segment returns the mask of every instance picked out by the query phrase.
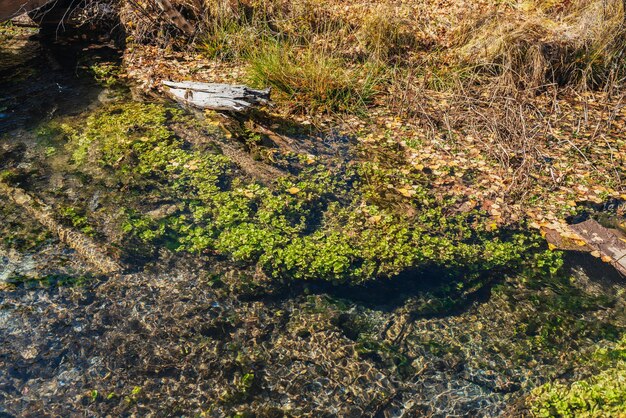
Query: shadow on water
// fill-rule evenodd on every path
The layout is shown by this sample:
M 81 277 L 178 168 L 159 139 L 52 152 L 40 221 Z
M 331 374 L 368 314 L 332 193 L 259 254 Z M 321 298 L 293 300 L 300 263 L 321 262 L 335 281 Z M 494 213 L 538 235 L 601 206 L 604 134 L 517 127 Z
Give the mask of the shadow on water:
M 601 286 L 613 286 L 626 287 L 626 278 L 608 263 L 606 263 L 586 252 L 579 252 L 571 251 L 565 253 L 564 262 L 565 272 L 570 275 L 578 275 L 578 273 L 582 273 L 594 283 Z
M 430 267 L 421 269 L 410 269 L 390 278 L 373 281 L 358 285 L 337 284 L 321 281 L 302 283 L 289 283 L 282 290 L 271 295 L 261 292 L 254 295 L 243 296 L 243 299 L 280 303 L 289 298 L 298 298 L 305 294 L 324 295 L 339 301 L 377 311 L 389 313 L 401 308 L 411 312 L 412 317 L 427 319 L 462 314 L 472 307 L 489 301 L 493 287 L 503 282 L 507 275 L 507 271 L 490 271 L 474 276 L 469 280 L 464 272 L 437 267 Z M 610 265 L 584 252 L 571 252 L 564 253 L 563 277 L 575 277 L 578 283 L 586 289 L 596 288 L 600 292 L 613 292 L 609 289 L 626 288 L 626 278 Z
M 470 285 L 474 290 L 467 292 L 460 291 L 456 286 L 464 281 L 462 272 L 454 272 L 439 268 L 430 268 L 419 270 L 408 270 L 392 278 L 372 282 L 357 286 L 334 286 L 322 283 L 314 284 L 308 289 L 314 293 L 325 293 L 332 297 L 345 300 L 372 309 L 389 312 L 404 306 L 410 305 L 416 317 L 426 318 L 461 314 L 475 304 L 487 302 L 491 295 L 491 289 L 506 277 L 506 272 L 489 272 L 472 280 Z M 564 267 L 561 273 L 569 277 L 584 278 L 593 286 L 604 289 L 615 288 L 626 288 L 626 278 L 613 267 L 588 253 L 571 251 L 564 254 Z
M 91 60 L 105 59 L 109 61 L 119 61 L 119 53 L 114 47 L 106 45 L 93 46 L 84 41 L 68 43 L 46 40 L 40 34 L 31 32 L 15 35 L 0 44 L 0 134 L 23 128 L 34 127 L 43 122 L 57 116 L 77 114 L 96 103 L 102 88 L 82 70 L 79 55 L 84 55 L 86 49 Z
M 288 299 L 298 299 L 305 295 L 314 295 L 325 296 L 343 303 L 385 313 L 390 313 L 403 308 L 415 318 L 430 318 L 461 314 L 477 303 L 483 303 L 489 300 L 493 286 L 497 285 L 505 275 L 501 272 L 491 271 L 478 276 L 472 276 L 471 281 L 464 272 L 438 267 L 416 269 L 409 269 L 393 277 L 373 281 L 357 285 L 343 284 L 335 284 L 325 281 L 288 281 L 279 289 L 272 287 L 268 289 L 258 288 L 251 292 L 238 294 L 238 299 L 245 301 L 260 301 L 271 304 L 281 304 Z
M 475 289 L 466 293 L 456 286 L 465 281 L 462 272 L 448 270 L 443 268 L 432 267 L 424 269 L 410 269 L 390 278 L 354 286 L 335 286 L 324 284 L 315 284 L 308 289 L 315 293 L 325 293 L 334 298 L 342 299 L 367 308 L 384 312 L 391 312 L 402 307 L 409 307 L 415 317 L 425 318 L 462 313 L 475 303 L 486 302 L 489 298 L 491 289 L 501 276 L 494 273 L 487 274 L 470 282 L 476 284 Z

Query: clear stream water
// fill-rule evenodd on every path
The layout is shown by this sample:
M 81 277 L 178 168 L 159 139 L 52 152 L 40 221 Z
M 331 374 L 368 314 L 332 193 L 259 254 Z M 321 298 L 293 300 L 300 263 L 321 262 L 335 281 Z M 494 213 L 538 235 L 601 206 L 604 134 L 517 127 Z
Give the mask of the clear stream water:
M 414 315 L 416 307 L 433 297 L 428 285 L 438 277 L 414 278 L 409 274 L 388 283 L 358 287 L 331 287 L 321 284 L 274 288 L 246 284 L 246 269 L 221 260 L 208 261 L 162 249 L 137 272 L 95 278 L 84 261 L 3 196 L 0 210 L 0 416 L 269 416 L 365 416 L 388 417 L 413 416 L 479 416 L 518 415 L 525 412 L 523 398 L 533 387 L 555 378 L 577 379 L 585 375 L 584 360 L 599 342 L 617 339 L 626 324 L 623 299 L 624 281 L 613 270 L 589 257 L 575 253 L 568 258 L 568 277 L 528 283 L 512 277 L 494 282 L 452 312 L 435 316 Z M 90 111 L 115 98 L 116 94 L 97 85 L 85 69 L 91 61 L 116 59 L 116 51 L 108 45 L 41 45 L 35 33 L 4 36 L 0 46 L 0 167 L 20 170 L 20 185 L 34 194 L 45 194 L 47 199 L 88 200 L 94 209 L 117 191 L 99 186 L 83 187 L 73 174 L 55 172 L 68 157 L 36 135 L 45 122 Z

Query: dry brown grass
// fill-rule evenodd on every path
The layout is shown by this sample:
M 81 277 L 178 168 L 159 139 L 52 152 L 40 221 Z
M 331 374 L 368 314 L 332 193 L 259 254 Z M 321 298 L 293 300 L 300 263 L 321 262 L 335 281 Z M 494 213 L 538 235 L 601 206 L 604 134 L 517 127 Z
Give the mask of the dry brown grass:
M 507 88 L 522 89 L 537 89 L 548 85 L 571 86 L 581 89 L 606 87 L 623 81 L 626 71 L 623 58 L 626 47 L 624 37 L 626 33 L 624 4 L 623 0 L 576 0 L 572 2 L 537 0 L 523 2 L 517 8 L 509 7 L 493 13 L 472 24 L 468 24 L 457 33 L 457 46 L 450 51 L 459 57 L 462 64 L 474 67 Z
M 542 187 L 548 190 L 562 188 L 564 177 L 553 165 L 554 156 L 559 154 L 561 149 L 570 149 L 571 159 L 587 165 L 591 171 L 606 173 L 611 184 L 621 184 L 620 173 L 609 174 L 610 168 L 573 138 L 555 138 L 553 132 L 567 132 L 588 137 L 592 148 L 606 140 L 606 136 L 616 134 L 603 119 L 612 117 L 621 107 L 626 70 L 624 55 L 626 49 L 624 1 L 620 0 L 568 1 L 533 0 L 497 7 L 477 19 L 472 17 L 456 27 L 449 48 L 442 46 L 430 51 L 420 66 L 410 66 L 407 70 L 397 71 L 389 92 L 388 106 L 395 112 L 420 123 L 430 142 L 468 137 L 475 138 L 483 155 L 489 155 L 508 180 L 506 194 L 513 201 L 523 201 L 527 195 L 536 193 L 538 178 L 542 178 Z M 604 102 L 601 108 L 590 104 Z M 465 141 L 458 140 L 460 148 Z

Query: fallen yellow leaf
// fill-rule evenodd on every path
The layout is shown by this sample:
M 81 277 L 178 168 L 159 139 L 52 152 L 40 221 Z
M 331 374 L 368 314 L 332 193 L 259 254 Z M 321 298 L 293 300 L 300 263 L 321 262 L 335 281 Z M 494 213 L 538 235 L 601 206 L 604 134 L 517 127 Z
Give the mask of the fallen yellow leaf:
M 396 190 L 401 194 L 406 197 L 411 197 L 411 194 L 409 189 L 405 188 L 397 188 Z

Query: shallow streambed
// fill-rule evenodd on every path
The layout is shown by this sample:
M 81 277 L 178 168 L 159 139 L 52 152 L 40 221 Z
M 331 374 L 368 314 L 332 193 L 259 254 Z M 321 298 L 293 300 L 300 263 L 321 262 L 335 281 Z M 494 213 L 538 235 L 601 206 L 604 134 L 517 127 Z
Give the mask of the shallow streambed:
M 92 239 L 127 267 L 121 274 L 104 276 L 7 198 L 0 201 L 0 414 L 11 416 L 73 415 L 234 416 L 476 416 L 517 415 L 527 412 L 525 398 L 533 388 L 555 379 L 579 380 L 597 372 L 597 347 L 612 347 L 625 334 L 624 282 L 616 273 L 589 256 L 571 255 L 558 273 L 558 253 L 545 253 L 542 244 L 523 230 L 486 235 L 501 243 L 502 256 L 478 265 L 480 246 L 443 235 L 422 245 L 434 254 L 412 252 L 414 245 L 395 224 L 431 223 L 443 203 L 425 193 L 421 203 L 408 205 L 387 183 L 415 181 L 410 190 L 419 190 L 425 175 L 392 170 L 396 149 L 363 150 L 353 140 L 333 132 L 319 133 L 275 121 L 281 134 L 265 137 L 244 123 L 237 141 L 216 115 L 192 115 L 169 104 L 136 99 L 105 70 L 115 57 L 98 46 L 70 61 L 19 32 L 2 44 L 2 83 L 0 141 L 2 179 L 38 197 L 57 212 L 58 221 Z M 289 251 L 277 244 L 275 253 L 269 252 L 267 236 L 272 229 L 302 244 Z M 470 222 L 481 227 L 480 213 L 436 229 L 463 237 Z M 506 244 L 514 233 L 522 237 L 520 247 L 543 262 L 529 265 Z M 447 251 L 453 259 L 447 267 L 430 263 L 417 269 L 405 268 L 420 258 L 442 261 Z M 327 229 L 333 224 L 348 236 L 363 255 Z M 364 153 L 379 164 L 374 171 L 360 171 Z M 350 233 L 386 244 L 392 247 L 368 247 Z M 362 199 L 376 202 L 377 212 L 357 210 Z M 420 217 L 418 209 L 430 204 L 435 209 Z M 345 260 L 359 260 L 359 275 Z M 456 257 L 465 257 L 472 265 L 455 265 Z M 52 61 L 74 64 L 51 70 Z M 23 77 L 6 77 L 18 67 Z M 438 237 L 429 226 L 423 235 Z

